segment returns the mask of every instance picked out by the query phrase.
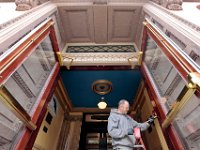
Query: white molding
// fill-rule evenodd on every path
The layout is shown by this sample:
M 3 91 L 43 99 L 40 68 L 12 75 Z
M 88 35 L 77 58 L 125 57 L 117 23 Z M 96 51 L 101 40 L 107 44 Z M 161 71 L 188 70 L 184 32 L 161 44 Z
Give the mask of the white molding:
M 9 54 L 19 46 L 26 40 L 34 33 L 45 24 L 51 19 L 48 19 L 46 20 L 35 28 L 22 39 L 15 44 L 15 45 L 10 48 L 5 52 L 1 55 L 0 60 L 1 61 L 6 58 Z
M 30 10 L 26 11 L 24 11 L 24 14 L 22 11 L 21 15 L 20 15 L 9 20 L 5 22 L 0 24 L 0 30 L 1 30 L 14 23 L 17 22 L 21 21 L 23 18 L 37 11 L 42 8 L 46 5 L 50 3 L 51 2 L 46 2 L 48 3 L 45 3 L 34 8 Z M 18 12 L 17 10 L 16 13 Z
M 198 26 L 192 23 L 187 20 L 176 15 L 170 11 L 152 2 L 147 3 L 149 4 L 145 4 L 143 8 L 144 12 L 151 16 L 151 18 L 155 19 L 157 21 L 162 25 L 163 25 L 165 31 L 162 32 L 165 32 L 166 30 L 170 31 L 180 39 L 184 44 L 189 45 L 194 49 L 197 51 L 197 50 L 200 46 L 200 26 Z
M 167 14 L 182 22 L 184 24 L 188 25 L 189 26 L 198 32 L 200 32 L 200 25 L 197 25 L 188 20 L 184 19 L 184 18 L 179 16 L 175 14 L 175 10 L 174 12 L 157 4 L 152 2 L 149 2 L 149 4 L 150 4 L 166 13 Z
M 3 51 L 5 52 L 11 44 L 12 44 L 19 39 L 32 30 L 38 25 L 47 19 L 53 14 L 57 12 L 57 8 L 56 5 L 51 3 L 50 1 L 32 9 L 26 13 L 5 23 L 0 25 L 2 27 L 0 30 L 0 43 L 1 51 Z

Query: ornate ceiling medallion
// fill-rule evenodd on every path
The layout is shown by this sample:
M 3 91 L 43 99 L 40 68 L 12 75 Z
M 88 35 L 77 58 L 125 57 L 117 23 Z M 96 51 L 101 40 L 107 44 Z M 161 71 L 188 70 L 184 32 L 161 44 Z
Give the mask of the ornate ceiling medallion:
M 96 93 L 100 95 L 104 95 L 110 93 L 112 89 L 112 83 L 110 81 L 106 80 L 97 80 L 93 82 L 92 86 L 92 90 Z

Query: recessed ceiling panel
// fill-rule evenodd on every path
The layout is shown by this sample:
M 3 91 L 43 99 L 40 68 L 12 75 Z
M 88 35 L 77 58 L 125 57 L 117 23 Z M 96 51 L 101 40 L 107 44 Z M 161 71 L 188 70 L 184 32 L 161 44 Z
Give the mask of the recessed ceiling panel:
M 135 97 L 139 84 L 141 80 L 141 74 L 139 70 L 127 70 L 101 71 L 92 71 L 68 70 L 70 71 L 66 70 L 65 71 L 61 71 L 61 76 L 71 101 L 72 101 L 73 107 L 79 107 L 96 108 L 98 103 L 102 96 L 104 97 L 108 105 L 108 107 L 117 107 L 118 101 L 121 99 L 127 99 L 131 104 Z M 98 80 L 106 80 L 112 83 L 112 90 L 108 94 L 102 95 L 97 93 L 93 91 L 93 86 L 92 88 L 93 83 Z

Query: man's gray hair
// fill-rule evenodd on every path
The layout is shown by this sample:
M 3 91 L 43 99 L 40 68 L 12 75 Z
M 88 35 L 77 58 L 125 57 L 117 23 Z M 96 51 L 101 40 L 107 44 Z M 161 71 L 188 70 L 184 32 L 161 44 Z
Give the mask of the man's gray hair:
M 125 99 L 121 99 L 118 104 L 118 107 L 126 103 L 126 101 L 129 105 L 129 102 Z

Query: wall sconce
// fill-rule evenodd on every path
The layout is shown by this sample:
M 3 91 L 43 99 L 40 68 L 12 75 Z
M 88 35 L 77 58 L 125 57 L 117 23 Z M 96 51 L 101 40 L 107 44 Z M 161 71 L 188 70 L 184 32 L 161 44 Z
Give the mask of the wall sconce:
M 107 105 L 107 103 L 105 101 L 104 97 L 101 97 L 101 99 L 99 103 L 97 105 L 99 109 L 105 109 Z

